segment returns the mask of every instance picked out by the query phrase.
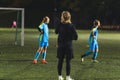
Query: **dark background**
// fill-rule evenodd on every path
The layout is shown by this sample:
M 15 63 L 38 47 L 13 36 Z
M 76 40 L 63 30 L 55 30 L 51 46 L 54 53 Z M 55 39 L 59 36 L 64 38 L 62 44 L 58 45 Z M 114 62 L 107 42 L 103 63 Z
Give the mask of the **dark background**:
M 39 25 L 43 17 L 46 16 L 46 15 L 50 17 L 51 21 L 49 25 L 50 25 L 50 28 L 54 28 L 56 24 L 59 21 L 61 12 L 64 10 L 67 10 L 71 12 L 72 17 L 72 21 L 75 25 L 77 28 L 82 29 L 87 29 L 91 26 L 94 19 L 99 19 L 101 21 L 102 25 L 120 25 L 120 0 L 0 0 L 0 7 L 13 7 L 20 8 L 18 7 L 25 8 L 25 27 L 35 27 Z

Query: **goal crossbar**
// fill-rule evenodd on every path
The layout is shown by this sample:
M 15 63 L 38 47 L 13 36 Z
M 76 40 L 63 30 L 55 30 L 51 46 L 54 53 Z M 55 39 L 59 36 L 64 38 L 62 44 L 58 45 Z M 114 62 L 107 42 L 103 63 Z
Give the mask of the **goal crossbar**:
M 21 46 L 24 46 L 24 12 L 25 14 L 24 8 L 12 8 L 0 7 L 0 10 L 16 10 L 20 11 L 18 10 L 22 11 L 21 22 Z

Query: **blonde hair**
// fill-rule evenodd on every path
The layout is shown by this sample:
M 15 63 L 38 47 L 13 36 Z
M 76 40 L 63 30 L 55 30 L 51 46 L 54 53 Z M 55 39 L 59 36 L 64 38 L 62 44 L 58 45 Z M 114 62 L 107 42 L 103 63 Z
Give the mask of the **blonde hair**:
M 61 22 L 64 23 L 71 23 L 71 16 L 70 12 L 66 11 L 63 11 L 61 15 Z
M 91 28 L 95 28 L 96 26 L 100 26 L 100 21 L 96 19 L 95 19 L 93 23 L 93 27 Z
M 44 23 L 46 23 L 49 19 L 49 17 L 47 16 L 45 16 L 42 21 Z
M 95 26 L 99 26 L 97 25 L 101 22 L 100 21 L 96 19 L 96 21 L 95 19 L 93 23 L 94 25 Z
M 40 24 L 39 25 L 39 26 L 44 23 L 48 23 L 46 22 L 50 19 L 49 18 L 48 16 L 45 16 L 42 20 Z

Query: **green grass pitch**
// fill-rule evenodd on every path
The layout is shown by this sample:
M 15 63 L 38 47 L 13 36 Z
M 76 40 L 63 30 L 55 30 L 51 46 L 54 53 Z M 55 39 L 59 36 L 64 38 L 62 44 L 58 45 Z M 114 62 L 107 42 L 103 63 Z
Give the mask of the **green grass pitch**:
M 54 30 L 50 30 L 50 36 L 49 45 L 47 53 L 47 61 L 50 63 L 46 64 L 41 64 L 41 55 L 40 57 L 37 64 L 32 64 L 33 59 L 35 55 L 35 53 L 38 47 L 38 43 L 37 40 L 39 33 L 37 30 L 38 29 L 25 29 L 25 45 L 26 46 L 22 47 L 18 45 L 17 46 L 13 45 L 14 41 L 15 34 L 14 30 L 7 28 L 8 29 L 0 28 L 0 80 L 58 80 L 57 69 L 57 65 L 56 50 L 55 45 L 57 40 L 57 36 L 58 35 L 54 34 Z M 80 38 L 76 41 L 73 41 L 74 54 L 74 58 L 71 63 L 71 77 L 72 77 L 76 80 L 120 80 L 120 32 L 118 31 L 105 31 L 99 30 L 99 39 L 98 37 L 99 45 L 99 54 L 97 59 L 99 60 L 99 63 L 92 63 L 91 60 L 92 55 L 89 56 L 85 58 L 85 60 L 82 64 L 81 61 L 81 55 L 87 51 L 86 47 L 89 34 L 90 30 L 77 30 L 79 37 Z M 64 62 L 63 69 L 63 77 L 67 76 L 65 74 L 65 64 Z M 20 35 L 20 33 L 17 34 Z

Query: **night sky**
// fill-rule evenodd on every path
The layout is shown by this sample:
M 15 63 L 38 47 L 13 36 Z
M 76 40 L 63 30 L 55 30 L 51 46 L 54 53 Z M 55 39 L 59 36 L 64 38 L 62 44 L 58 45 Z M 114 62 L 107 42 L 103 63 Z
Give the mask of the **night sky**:
M 43 17 L 47 15 L 47 16 L 51 17 L 54 11 L 54 6 L 55 8 L 54 0 L 23 0 L 25 1 L 20 0 L 23 2 L 20 2 L 16 0 L 16 2 L 13 1 L 15 0 L 1 0 L 0 3 L 0 7 L 13 7 L 17 8 L 15 7 L 19 8 L 20 7 L 25 9 L 25 27 L 35 27 L 39 25 Z
M 42 1 L 44 0 L 40 1 L 42 0 L 36 0 L 34 1 L 29 5 L 25 7 L 26 14 L 25 12 L 26 17 L 25 17 L 27 20 L 26 24 L 29 26 L 34 26 L 32 27 L 39 25 L 39 23 L 40 23 L 42 18 L 47 15 L 47 16 L 51 17 L 49 16 L 52 16 L 52 14 L 54 11 L 54 3 L 49 0 L 50 1 L 46 0 Z
M 119 4 L 120 6 L 120 0 L 97 0 L 99 1 L 93 0 L 0 0 L 0 7 L 21 7 L 25 9 L 25 27 L 34 27 L 38 26 L 44 16 L 49 16 L 51 20 L 50 22 L 50 26 L 53 27 L 56 20 L 56 19 L 60 18 L 60 14 L 63 10 L 67 10 L 71 12 L 72 18 L 72 22 L 77 26 L 82 26 L 79 28 L 86 28 L 83 26 L 91 26 L 94 19 L 99 19 L 103 25 L 120 25 L 120 9 Z

